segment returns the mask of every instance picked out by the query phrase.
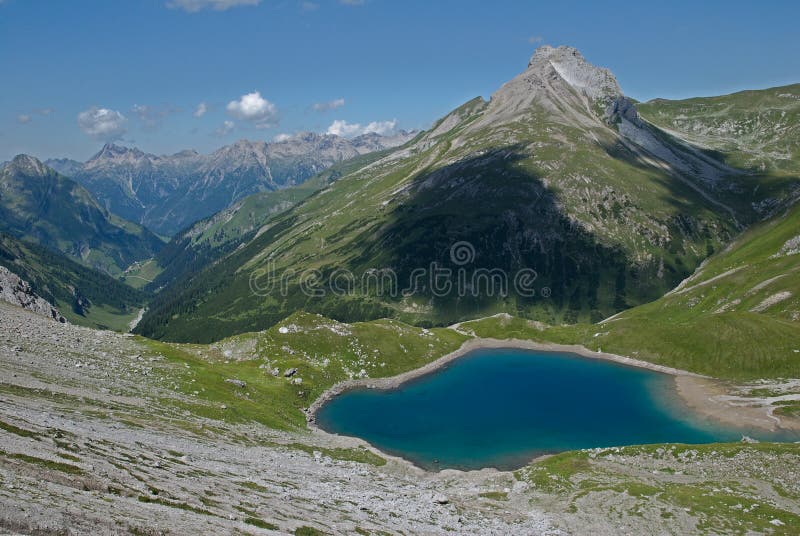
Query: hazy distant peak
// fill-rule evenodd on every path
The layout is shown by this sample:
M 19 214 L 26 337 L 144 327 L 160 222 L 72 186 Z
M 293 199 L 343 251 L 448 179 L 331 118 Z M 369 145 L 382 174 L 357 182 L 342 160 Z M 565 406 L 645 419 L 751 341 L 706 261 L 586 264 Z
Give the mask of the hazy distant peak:
M 12 159 L 6 166 L 11 172 L 33 177 L 38 176 L 46 176 L 51 170 L 39 160 L 32 156 L 24 154 L 19 154 Z

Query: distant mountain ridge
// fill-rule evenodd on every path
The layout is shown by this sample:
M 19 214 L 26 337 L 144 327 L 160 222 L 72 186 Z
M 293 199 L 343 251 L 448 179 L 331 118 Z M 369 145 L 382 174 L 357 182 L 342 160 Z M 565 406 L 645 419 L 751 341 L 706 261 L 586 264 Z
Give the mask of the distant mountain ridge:
M 0 169 L 0 229 L 16 237 L 33 241 L 47 248 L 64 254 L 88 266 L 111 275 L 117 275 L 135 261 L 151 257 L 163 246 L 163 242 L 151 232 L 137 224 L 125 220 L 111 213 L 100 205 L 86 189 L 76 182 L 58 173 L 35 158 L 27 155 L 19 155 Z
M 69 175 L 89 190 L 106 209 L 125 218 L 139 223 L 160 234 L 171 235 L 251 194 L 281 189 L 298 184 L 336 163 L 367 153 L 401 145 L 414 137 L 415 133 L 402 131 L 385 137 L 371 132 L 351 139 L 333 135 L 304 132 L 280 141 L 272 142 L 241 140 L 205 155 L 189 150 L 162 156 L 146 153 L 138 149 L 108 144 L 85 163 L 64 159 L 45 161 Z

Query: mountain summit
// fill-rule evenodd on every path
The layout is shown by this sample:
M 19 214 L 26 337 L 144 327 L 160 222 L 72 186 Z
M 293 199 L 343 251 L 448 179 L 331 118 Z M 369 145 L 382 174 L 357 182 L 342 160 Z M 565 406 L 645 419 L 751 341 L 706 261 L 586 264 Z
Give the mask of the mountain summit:
M 595 100 L 602 100 L 613 99 L 623 95 L 622 91 L 615 77 L 608 69 L 595 66 L 586 61 L 582 55 L 577 49 L 565 46 L 556 47 L 542 46 L 536 50 L 529 62 L 527 71 L 522 75 L 529 78 L 532 74 L 541 77 L 552 78 L 552 71 L 576 90 L 582 92 L 588 97 Z

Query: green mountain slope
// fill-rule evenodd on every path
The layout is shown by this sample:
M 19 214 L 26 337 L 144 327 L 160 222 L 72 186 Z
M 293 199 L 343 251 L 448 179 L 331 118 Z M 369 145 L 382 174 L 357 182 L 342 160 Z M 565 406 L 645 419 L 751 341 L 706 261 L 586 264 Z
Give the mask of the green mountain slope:
M 760 90 L 743 91 L 730 95 L 674 101 L 658 99 L 636 106 L 644 118 L 653 124 L 717 155 L 730 165 L 749 172 L 742 180 L 733 180 L 729 186 L 752 196 L 752 202 L 763 212 L 779 207 L 781 199 L 788 196 L 794 199 L 800 198 L 800 102 L 800 84 Z M 743 195 L 744 200 L 750 200 L 748 195 Z
M 695 273 L 675 289 L 656 301 L 627 310 L 597 324 L 549 327 L 532 325 L 523 319 L 490 318 L 464 323 L 461 328 L 484 337 L 533 339 L 583 345 L 593 350 L 601 350 L 716 377 L 743 380 L 766 378 L 797 378 L 800 374 L 800 204 L 766 222 L 754 226 L 721 252 L 712 257 Z
M 145 302 L 145 295 L 103 273 L 93 270 L 66 257 L 34 243 L 20 240 L 0 232 L 0 265 L 4 266 L 30 284 L 35 292 L 57 307 L 62 314 L 71 323 L 97 328 L 127 331 L 129 323 L 135 318 Z
M 639 355 L 656 362 L 663 362 L 712 375 L 743 377 L 783 376 L 797 378 L 800 374 L 800 250 L 800 204 L 788 212 L 747 232 L 721 254 L 714 257 L 680 287 L 655 302 L 624 312 L 612 321 L 600 326 L 600 330 L 611 329 L 607 343 L 604 336 L 597 337 L 597 343 L 609 350 L 618 350 Z
M 498 90 L 488 103 L 476 98 L 448 115 L 412 143 L 347 176 L 274 219 L 262 233 L 218 263 L 159 296 L 139 326 L 139 332 L 152 337 L 191 341 L 208 341 L 239 332 L 262 329 L 301 309 L 348 321 L 388 316 L 419 324 L 442 324 L 503 311 L 553 323 L 599 320 L 615 312 L 658 298 L 688 275 L 708 255 L 719 249 L 761 213 L 739 200 L 738 191 L 723 186 L 731 176 L 742 181 L 755 179 L 641 121 L 609 71 L 589 65 L 575 49 L 543 47 L 533 56 L 527 70 Z M 414 279 L 418 269 L 433 273 L 433 265 L 452 270 L 451 282 L 456 286 L 460 268 L 465 273 L 462 291 L 437 292 L 432 283 Z M 342 268 L 353 274 L 355 290 L 344 296 L 332 291 L 332 282 Z M 397 277 L 380 291 L 369 285 L 373 271 L 389 269 Z M 476 276 L 480 271 L 506 274 L 507 288 Z M 525 269 L 534 281 L 521 289 L 512 280 Z M 459 257 L 454 245 L 464 246 L 467 257 Z M 416 284 L 411 292 L 401 293 L 413 280 Z
M 335 164 L 299 185 L 284 189 L 257 193 L 245 198 L 213 216 L 200 221 L 177 234 L 144 269 L 145 277 L 151 282 L 143 284 L 150 290 L 157 291 L 199 271 L 222 258 L 242 244 L 252 239 L 275 216 L 287 210 L 344 175 L 380 159 L 389 152 L 384 150 L 372 152 Z M 126 273 L 125 280 L 132 282 L 142 277 L 138 271 Z
M 139 225 L 123 220 L 100 207 L 89 192 L 75 182 L 60 175 L 34 158 L 26 155 L 19 155 L 0 169 L 0 229 L 18 237 L 32 240 L 52 250 L 61 252 L 86 265 L 112 275 L 118 274 L 133 262 L 153 256 L 162 246 L 160 239 Z

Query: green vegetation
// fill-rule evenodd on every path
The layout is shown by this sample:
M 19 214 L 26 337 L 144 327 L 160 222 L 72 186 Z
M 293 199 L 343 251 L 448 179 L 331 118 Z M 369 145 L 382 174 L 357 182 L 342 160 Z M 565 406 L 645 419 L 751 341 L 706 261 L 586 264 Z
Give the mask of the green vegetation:
M 151 257 L 163 244 L 159 238 L 141 226 L 117 217 L 101 207 L 88 191 L 72 180 L 62 176 L 32 157 L 20 155 L 0 169 L 0 182 L 3 188 L 3 194 L 0 198 L 0 229 L 16 237 L 36 242 L 49 249 L 67 255 L 77 262 L 112 275 L 117 275 L 135 261 Z
M 81 475 L 85 472 L 80 467 L 55 461 L 39 458 L 37 457 L 19 453 L 10 453 L 0 450 L 0 458 L 16 460 L 35 465 L 47 469 L 74 475 Z
M 180 281 L 231 253 L 240 245 L 249 241 L 272 219 L 354 169 L 367 165 L 385 155 L 388 151 L 378 151 L 338 163 L 297 186 L 279 190 L 256 193 L 241 200 L 212 216 L 199 221 L 176 235 L 159 253 L 150 267 L 147 288 L 154 291 Z
M 141 289 L 151 283 L 163 270 L 155 259 L 150 259 L 140 262 L 136 262 L 127 268 L 119 277 L 121 281 L 134 288 Z
M 503 501 L 508 500 L 508 493 L 499 491 L 492 491 L 488 492 L 484 492 L 479 494 L 479 496 L 488 499 L 495 501 Z
M 790 210 L 750 229 L 725 250 L 714 256 L 681 288 L 653 302 L 624 311 L 613 318 L 594 325 L 544 326 L 516 318 L 495 317 L 464 323 L 461 328 L 481 337 L 514 338 L 582 345 L 592 350 L 600 350 L 716 377 L 739 380 L 766 378 L 800 378 L 800 264 L 790 245 L 800 234 L 800 204 Z
M 685 138 L 722 156 L 730 166 L 749 171 L 760 176 L 770 174 L 776 177 L 796 177 L 800 171 L 800 84 L 760 90 L 750 90 L 722 96 L 695 98 L 674 101 L 658 99 L 636 106 L 640 114 L 652 123 L 679 133 Z
M 144 503 L 158 504 L 159 505 L 191 512 L 203 515 L 211 516 L 215 516 L 215 514 L 208 510 L 190 505 L 186 503 L 155 497 L 144 495 L 138 495 L 138 501 Z
M 369 464 L 375 466 L 382 466 L 386 464 L 386 460 L 380 456 L 363 447 L 357 448 L 327 448 L 319 447 L 297 443 L 292 443 L 287 446 L 312 454 L 315 452 L 319 452 L 323 455 L 337 460 L 350 461 Z
M 40 436 L 36 433 L 29 430 L 24 429 L 3 421 L 0 421 L 0 429 L 5 431 L 22 437 L 37 438 Z
M 302 526 L 294 530 L 294 536 L 325 536 L 325 533 L 315 528 L 308 526 Z
M 259 518 L 251 517 L 246 517 L 244 520 L 245 523 L 263 529 L 276 531 L 280 529 L 278 526 L 268 522 L 264 521 Z
M 258 422 L 276 429 L 296 429 L 305 426 L 303 411 L 326 390 L 340 381 L 361 377 L 387 377 L 415 369 L 459 347 L 468 338 L 449 329 L 426 329 L 409 326 L 396 321 L 387 320 L 347 325 L 314 314 L 297 313 L 265 332 L 241 335 L 210 346 L 169 344 L 142 339 L 153 353 L 162 355 L 177 365 L 180 389 L 187 397 L 181 401 L 165 400 L 164 404 L 176 404 L 193 413 L 228 422 Z M 289 445 L 309 451 L 318 450 L 333 458 L 382 465 L 386 461 L 366 450 L 350 449 L 322 449 L 300 445 Z M 247 348 L 246 358 L 238 360 L 225 357 L 223 348 Z M 245 382 L 245 387 L 236 386 L 229 378 Z M 291 369 L 298 369 L 291 377 L 285 377 L 284 373 Z M 277 376 L 273 376 L 272 370 L 277 368 Z
M 130 322 L 144 305 L 146 297 L 143 293 L 132 288 L 103 273 L 88 268 L 62 255 L 53 252 L 39 245 L 16 239 L 0 232 L 0 263 L 29 283 L 36 293 L 57 307 L 62 314 L 69 322 L 90 327 L 126 331 Z

